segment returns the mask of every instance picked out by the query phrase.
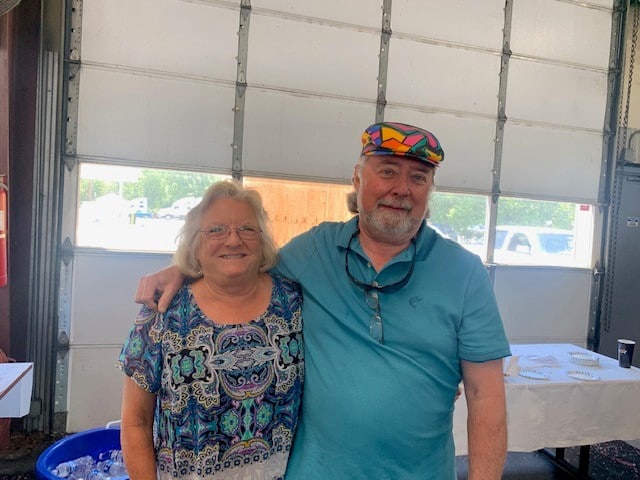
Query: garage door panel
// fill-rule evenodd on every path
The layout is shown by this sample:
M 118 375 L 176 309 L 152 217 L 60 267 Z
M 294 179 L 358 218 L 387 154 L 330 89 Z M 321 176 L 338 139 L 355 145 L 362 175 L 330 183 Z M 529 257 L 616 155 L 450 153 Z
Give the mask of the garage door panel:
M 252 10 L 260 12 L 261 8 L 284 13 L 300 15 L 356 25 L 366 26 L 372 28 L 380 28 L 382 17 L 382 0 L 351 0 L 347 2 L 343 0 L 330 0 L 301 2 L 297 0 L 251 0 Z
M 564 342 L 586 344 L 587 326 L 585 319 L 589 317 L 589 300 L 592 275 L 590 271 L 547 268 L 530 269 L 513 267 L 505 268 L 497 267 L 495 274 L 495 283 L 494 288 L 499 308 L 509 340 L 515 343 Z
M 378 57 L 380 40 L 378 35 L 373 33 L 341 28 L 255 14 L 251 18 L 247 80 L 249 85 L 271 86 L 286 89 L 375 100 L 377 92 Z
M 466 0 L 394 0 L 392 6 L 392 29 L 394 33 L 415 35 L 421 37 L 488 48 L 500 51 L 502 44 L 502 31 L 504 23 L 504 0 L 485 0 L 481 2 L 470 2 Z
M 68 412 L 66 432 L 76 432 L 104 426 L 111 421 L 121 419 L 121 407 L 123 374 L 116 366 L 121 347 L 116 347 L 72 348 L 69 353 L 69 365 Z
M 506 109 L 509 118 L 591 129 L 601 131 L 603 127 L 607 89 L 607 75 L 603 73 L 512 58 L 510 62 L 507 92 Z
M 305 177 L 313 177 L 343 180 L 349 182 L 361 149 L 360 134 L 375 119 L 375 105 L 371 104 L 313 97 L 296 96 L 283 93 L 248 89 L 246 99 L 243 156 L 243 167 L 247 175 L 269 173 Z
M 139 278 L 170 263 L 171 255 L 149 255 L 114 253 L 76 253 L 74 260 L 74 272 L 72 306 L 72 314 L 75 321 L 71 323 L 71 331 L 70 340 L 72 345 L 121 345 L 141 307 L 133 301 Z
M 609 64 L 611 29 L 611 11 L 584 7 L 580 5 L 552 0 L 521 0 L 514 2 L 510 46 L 514 55 L 521 54 L 593 66 L 606 69 Z
M 500 56 L 488 53 L 417 42 L 412 40 L 392 39 L 389 48 L 389 64 L 387 78 L 387 100 L 391 103 L 396 103 L 441 109 L 492 115 L 496 115 L 500 65 Z
M 234 81 L 236 77 L 237 34 L 239 26 L 239 1 L 232 2 L 238 6 L 222 7 L 210 4 L 172 0 L 83 0 L 82 62 L 94 62 L 216 78 Z
M 235 89 L 229 86 L 177 79 L 160 78 L 121 72 L 84 67 L 81 72 L 77 149 L 78 155 L 106 157 L 151 163 L 158 166 L 231 169 L 231 146 L 233 138 L 233 112 Z
M 506 194 L 517 193 L 532 196 L 546 196 L 584 201 L 588 203 L 597 203 L 603 136 L 599 133 L 572 131 L 550 127 L 525 126 L 508 123 L 505 126 L 504 143 L 501 166 L 501 191 Z

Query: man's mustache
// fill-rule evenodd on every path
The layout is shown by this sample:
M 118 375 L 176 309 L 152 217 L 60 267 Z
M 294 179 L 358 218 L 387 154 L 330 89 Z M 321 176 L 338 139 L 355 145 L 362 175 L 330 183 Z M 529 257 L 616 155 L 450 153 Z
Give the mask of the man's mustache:
M 395 202 L 391 200 L 387 200 L 383 199 L 378 202 L 377 205 L 399 209 L 403 209 L 409 212 L 413 209 L 413 205 L 409 202 L 404 201 L 396 202 Z

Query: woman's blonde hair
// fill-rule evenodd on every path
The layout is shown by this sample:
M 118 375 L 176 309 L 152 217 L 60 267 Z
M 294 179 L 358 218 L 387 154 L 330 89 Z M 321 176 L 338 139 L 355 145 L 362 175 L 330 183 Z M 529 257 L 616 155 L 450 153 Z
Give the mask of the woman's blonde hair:
M 173 258 L 173 263 L 186 277 L 197 278 L 203 276 L 197 255 L 204 237 L 201 232 L 201 222 L 203 213 L 209 209 L 216 201 L 223 198 L 247 202 L 255 213 L 261 232 L 260 237 L 262 244 L 262 256 L 259 271 L 264 272 L 274 267 L 277 262 L 277 247 L 270 230 L 268 213 L 264 210 L 261 195 L 255 190 L 243 187 L 239 182 L 233 180 L 224 180 L 213 183 L 206 191 L 201 202 L 188 212 L 183 226 L 178 233 L 178 246 Z

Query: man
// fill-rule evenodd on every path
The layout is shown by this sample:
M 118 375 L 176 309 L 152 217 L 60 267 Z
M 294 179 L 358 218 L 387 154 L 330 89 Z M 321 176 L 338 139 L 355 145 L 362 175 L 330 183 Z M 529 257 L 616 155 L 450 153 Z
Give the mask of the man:
M 429 197 L 434 185 L 434 172 L 445 156 L 436 137 L 426 130 L 400 123 L 382 122 L 368 127 L 362 135 L 362 153 L 352 176 L 358 215 L 346 223 L 326 222 L 297 237 L 283 247 L 278 271 L 302 285 L 306 372 L 301 418 L 285 478 L 294 480 L 409 479 L 456 479 L 452 426 L 453 406 L 458 384 L 463 379 L 468 412 L 469 480 L 500 479 L 506 452 L 506 413 L 501 359 L 510 354 L 490 282 L 480 259 L 455 243 L 444 239 L 426 225 Z M 135 301 L 155 306 L 153 296 L 157 283 L 166 291 L 157 304 L 162 311 L 182 280 L 169 268 L 142 279 Z

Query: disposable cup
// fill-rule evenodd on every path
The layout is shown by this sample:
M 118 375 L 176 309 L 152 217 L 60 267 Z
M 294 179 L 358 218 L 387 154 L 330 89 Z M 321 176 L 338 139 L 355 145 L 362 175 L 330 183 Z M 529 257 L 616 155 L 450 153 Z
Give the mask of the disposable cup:
M 619 366 L 625 368 L 630 368 L 632 363 L 633 353 L 636 341 L 625 339 L 618 339 L 618 354 Z

